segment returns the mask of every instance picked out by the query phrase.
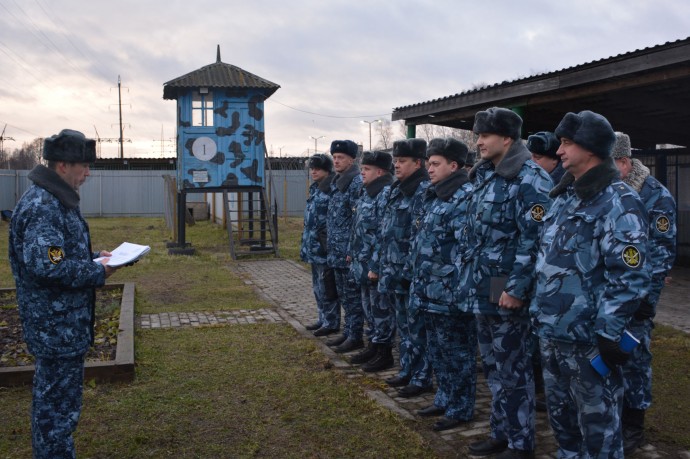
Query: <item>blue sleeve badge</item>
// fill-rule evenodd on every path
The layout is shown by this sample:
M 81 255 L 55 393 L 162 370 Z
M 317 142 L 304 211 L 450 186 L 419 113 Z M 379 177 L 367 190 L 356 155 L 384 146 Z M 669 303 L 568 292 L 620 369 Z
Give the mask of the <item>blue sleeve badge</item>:
M 51 263 L 56 265 L 63 261 L 65 254 L 62 248 L 55 246 L 51 246 L 48 250 L 48 258 Z
M 625 247 L 622 253 L 622 259 L 626 265 L 632 268 L 636 268 L 640 266 L 641 262 L 641 256 L 639 250 L 634 246 L 630 245 Z

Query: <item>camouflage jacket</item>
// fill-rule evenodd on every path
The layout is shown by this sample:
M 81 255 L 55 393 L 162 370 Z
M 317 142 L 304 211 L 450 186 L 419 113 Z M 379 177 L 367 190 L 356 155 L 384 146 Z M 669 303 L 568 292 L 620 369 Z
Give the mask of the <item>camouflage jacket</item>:
M 658 301 L 667 275 L 671 269 L 676 256 L 676 203 L 669 191 L 655 178 L 649 174 L 649 169 L 642 164 L 638 159 L 632 159 L 633 168 L 623 181 L 637 191 L 648 213 L 649 223 L 648 259 L 652 272 L 651 283 L 646 301 L 654 307 Z
M 358 166 L 354 165 L 342 174 L 336 174 L 330 185 L 330 198 L 328 206 L 327 223 L 327 262 L 330 267 L 343 269 L 348 267 L 346 260 L 347 252 L 354 216 L 355 209 L 362 185 L 362 180 Z
M 379 291 L 386 292 L 408 293 L 410 289 L 405 287 L 403 280 L 411 282 L 412 274 L 406 267 L 406 261 L 408 257 L 410 248 L 410 242 L 415 236 L 424 214 L 423 200 L 429 183 L 427 170 L 422 167 L 401 183 L 398 179 L 391 185 L 390 194 L 381 225 L 381 245 L 378 253 L 379 271 Z
M 300 257 L 305 263 L 322 264 L 326 264 L 327 228 L 327 221 L 330 187 L 334 174 L 330 174 L 320 182 L 311 183 L 304 213 L 304 227 L 301 242 Z
M 618 178 L 618 172 L 611 159 L 583 174 L 574 184 L 572 174 L 567 174 L 550 195 L 557 198 L 546 216 L 536 264 L 537 279 L 536 296 L 529 310 L 541 337 L 560 341 L 595 344 L 597 334 L 618 341 L 641 299 L 645 297 L 650 275 L 647 247 L 647 213 L 638 195 Z
M 534 264 L 543 216 L 550 207 L 551 200 L 548 195 L 552 187 L 552 181 L 546 172 L 530 159 L 531 155 L 520 140 L 512 145 L 496 168 L 491 161 L 483 160 L 476 164 L 470 172 L 474 188 L 468 204 L 466 226 L 459 236 L 466 250 L 458 257 L 460 274 L 458 297 L 461 309 L 475 313 L 495 315 L 528 315 L 528 302 L 533 294 L 534 278 Z M 508 279 L 503 291 L 524 302 L 524 307 L 514 310 L 505 309 L 489 301 L 491 277 Z
M 362 189 L 361 196 L 357 204 L 354 218 L 353 229 L 351 234 L 348 252 L 352 260 L 351 269 L 354 278 L 358 279 L 360 283 L 368 282 L 368 274 L 370 270 L 378 274 L 379 269 L 378 258 L 373 259 L 374 253 L 378 252 L 380 244 L 380 225 L 383 215 L 383 211 L 389 195 L 390 185 L 393 180 L 391 174 L 386 174 L 373 181 Z
M 458 312 L 454 292 L 457 287 L 457 269 L 455 263 L 459 249 L 459 244 L 456 235 L 464 224 L 466 216 L 467 199 L 472 189 L 465 170 L 461 170 L 435 185 L 431 185 L 427 190 L 424 205 L 426 212 L 410 250 L 409 263 L 413 270 L 413 277 L 411 291 L 411 301 L 422 309 L 445 314 Z
M 89 228 L 79 211 L 79 197 L 56 172 L 43 166 L 37 166 L 28 176 L 34 183 L 21 198 L 14 211 L 10 227 L 9 246 L 9 258 L 17 290 L 17 297 L 25 342 L 33 355 L 44 357 L 70 357 L 85 354 L 92 342 L 95 300 L 95 287 L 105 284 L 105 268 L 92 260 L 99 255 L 91 251 Z

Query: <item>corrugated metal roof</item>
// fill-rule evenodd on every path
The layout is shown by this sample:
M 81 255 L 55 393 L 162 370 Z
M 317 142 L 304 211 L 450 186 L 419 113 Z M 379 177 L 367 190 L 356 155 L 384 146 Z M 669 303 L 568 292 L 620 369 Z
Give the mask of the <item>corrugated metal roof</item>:
M 394 108 L 393 112 L 443 101 L 470 94 L 484 91 L 488 89 L 510 86 L 510 85 L 523 83 L 527 81 L 556 76 L 560 74 L 571 72 L 609 63 L 617 60 L 629 58 L 637 54 L 645 54 L 650 52 L 657 51 L 661 48 L 682 44 L 690 41 L 690 37 L 670 42 L 632 51 L 613 56 L 550 72 L 533 75 L 499 83 L 492 84 L 481 87 L 475 88 L 451 95 L 409 105 Z
M 180 90 L 201 87 L 224 89 L 256 89 L 261 90 L 266 98 L 267 98 L 280 88 L 279 85 L 253 74 L 233 65 L 224 63 L 220 61 L 220 52 L 218 49 L 218 54 L 216 62 L 169 81 L 164 84 L 164 99 L 177 99 L 179 94 Z

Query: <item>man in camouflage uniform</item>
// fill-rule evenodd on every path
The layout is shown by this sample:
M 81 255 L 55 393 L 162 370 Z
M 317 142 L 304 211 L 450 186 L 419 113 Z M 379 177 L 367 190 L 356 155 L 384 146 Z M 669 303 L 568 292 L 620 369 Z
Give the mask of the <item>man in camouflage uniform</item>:
M 334 161 L 334 167 L 336 174 L 331 184 L 330 200 L 328 205 L 327 228 L 327 263 L 334 271 L 338 296 L 340 303 L 344 310 L 344 326 L 343 333 L 328 341 L 327 345 L 334 346 L 334 351 L 338 353 L 348 352 L 363 347 L 363 323 L 364 319 L 359 282 L 351 275 L 347 260 L 347 252 L 356 206 L 362 186 L 362 180 L 359 169 L 355 162 L 358 152 L 358 147 L 352 140 L 337 140 L 332 142 L 330 150 Z
M 620 415 L 623 398 L 622 365 L 630 355 L 620 349 L 619 342 L 628 323 L 647 293 L 650 277 L 647 247 L 648 215 L 637 194 L 620 180 L 618 171 L 610 157 L 615 138 L 614 132 L 606 118 L 590 111 L 576 113 L 567 113 L 554 132 L 562 142 L 558 153 L 567 172 L 561 182 L 550 193 L 555 200 L 545 219 L 536 266 L 537 278 L 536 296 L 529 309 L 539 333 L 550 423 L 559 445 L 559 457 L 586 458 L 624 458 Z M 611 372 L 604 377 L 595 370 L 590 361 L 598 352 Z
M 301 244 L 300 256 L 303 261 L 311 264 L 312 274 L 312 283 L 317 305 L 318 317 L 316 322 L 307 326 L 307 330 L 313 330 L 315 336 L 324 336 L 337 332 L 340 326 L 340 310 L 335 289 L 335 280 L 333 271 L 328 267 L 326 257 L 327 233 L 326 224 L 328 209 L 330 186 L 334 176 L 332 159 L 327 154 L 316 154 L 310 157 L 308 165 L 313 182 L 311 185 L 304 213 L 304 227 Z
M 400 387 L 399 394 L 403 397 L 412 397 L 432 390 L 432 372 L 426 353 L 426 333 L 422 311 L 409 305 L 409 295 L 412 273 L 405 266 L 411 244 L 424 214 L 423 199 L 429 184 L 427 171 L 424 166 L 426 155 L 426 142 L 422 139 L 409 139 L 394 142 L 393 151 L 396 181 L 391 185 L 389 201 L 384 214 L 381 231 L 379 290 L 382 294 L 382 301 L 387 301 L 394 309 L 400 341 L 400 374 L 385 380 L 391 387 Z
M 17 289 L 17 298 L 25 342 L 35 359 L 35 372 L 33 382 L 31 420 L 33 458 L 76 458 L 72 434 L 76 429 L 81 411 L 85 355 L 93 342 L 95 313 L 95 288 L 103 285 L 107 277 L 116 270 L 105 265 L 109 258 L 94 263 L 94 258 L 111 256 L 109 252 L 92 253 L 88 224 L 80 214 L 78 189 L 89 175 L 89 164 L 96 160 L 95 142 L 77 131 L 63 130 L 61 134 L 45 139 L 43 156 L 49 167 L 38 165 L 30 172 L 29 177 L 33 184 L 22 197 L 15 208 L 10 226 L 9 245 L 9 258 Z
M 382 306 L 377 286 L 379 269 L 376 254 L 380 243 L 380 225 L 383 215 L 383 211 L 388 199 L 390 186 L 393 180 L 391 173 L 392 156 L 388 153 L 379 151 L 364 152 L 361 163 L 363 186 L 362 193 L 357 205 L 348 253 L 351 260 L 351 272 L 360 284 L 362 301 L 365 317 L 372 331 L 367 348 L 350 359 L 352 364 L 365 364 L 361 367 L 364 372 L 380 371 L 393 366 L 392 346 L 393 330 L 393 321 L 390 314 L 373 313 Z M 389 320 L 378 320 L 382 316 Z
M 559 157 L 556 153 L 560 146 L 560 142 L 556 136 L 551 132 L 547 131 L 541 131 L 529 136 L 526 145 L 532 156 L 532 160 L 544 169 L 550 176 L 554 185 L 558 184 L 565 172 Z M 538 338 L 534 329 L 532 335 L 533 340 L 530 345 L 530 351 L 532 355 L 532 361 L 534 374 L 536 398 L 535 402 L 536 410 L 542 412 L 546 412 L 546 405 L 544 397 L 543 373 L 541 365 L 541 355 L 540 355 Z
M 652 401 L 652 374 L 650 345 L 656 306 L 667 275 L 672 267 L 676 253 L 676 204 L 671 194 L 650 172 L 638 159 L 631 158 L 631 149 L 629 135 L 617 131 L 612 156 L 621 174 L 621 179 L 638 193 L 648 213 L 649 223 L 648 260 L 652 272 L 647 297 L 642 300 L 627 329 L 642 342 L 631 353 L 630 360 L 623 366 L 624 394 L 622 422 L 624 449 L 626 455 L 631 453 L 644 442 L 644 416 Z
M 559 158 L 556 153 L 560 145 L 559 141 L 553 133 L 548 131 L 541 131 L 529 136 L 527 140 L 527 149 L 531 152 L 532 160 L 544 169 L 550 176 L 554 185 L 558 185 L 565 171 Z
M 534 448 L 534 383 L 529 348 L 531 329 L 528 312 L 534 284 L 534 262 L 542 219 L 551 202 L 547 194 L 553 185 L 547 173 L 531 160 L 531 155 L 520 139 L 522 119 L 510 110 L 495 107 L 476 113 L 473 131 L 479 135 L 477 143 L 481 159 L 469 173 L 474 188 L 468 207 L 466 228 L 461 235 L 466 241 L 465 251 L 461 254 L 458 299 L 462 310 L 477 314 L 479 346 L 486 378 L 492 394 L 491 437 L 471 444 L 470 450 L 473 455 L 486 455 L 503 452 L 505 457 L 532 457 Z
M 456 305 L 454 292 L 457 285 L 457 271 L 455 263 L 459 249 L 456 235 L 465 224 L 467 199 L 472 189 L 464 165 L 468 151 L 466 144 L 452 138 L 431 140 L 427 148 L 428 168 L 431 185 L 427 190 L 424 205 L 426 213 L 411 247 L 409 262 L 414 269 L 410 299 L 411 309 L 423 310 L 428 346 L 428 356 L 435 373 L 438 387 L 433 404 L 417 412 L 420 416 L 446 415 L 434 424 L 433 430 L 441 431 L 453 428 L 472 419 L 474 413 L 476 378 L 477 327 L 474 313 L 459 310 Z

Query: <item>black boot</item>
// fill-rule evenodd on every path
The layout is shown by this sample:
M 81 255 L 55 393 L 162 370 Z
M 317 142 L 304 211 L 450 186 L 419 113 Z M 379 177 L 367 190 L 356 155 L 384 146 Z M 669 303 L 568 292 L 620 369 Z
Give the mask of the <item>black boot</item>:
M 370 341 L 367 346 L 364 350 L 354 355 L 350 360 L 350 364 L 362 364 L 368 362 L 372 359 L 377 355 L 377 345 Z
M 378 347 L 376 356 L 361 367 L 364 372 L 376 372 L 388 369 L 394 366 L 394 361 L 392 353 L 392 349 L 389 345 L 385 344 L 377 344 Z
M 364 347 L 362 339 L 355 339 L 348 337 L 344 342 L 339 345 L 334 347 L 333 350 L 336 353 L 345 353 L 353 351 Z
M 628 408 L 624 406 L 622 418 L 622 427 L 624 454 L 627 456 L 644 444 L 644 424 L 645 410 Z

